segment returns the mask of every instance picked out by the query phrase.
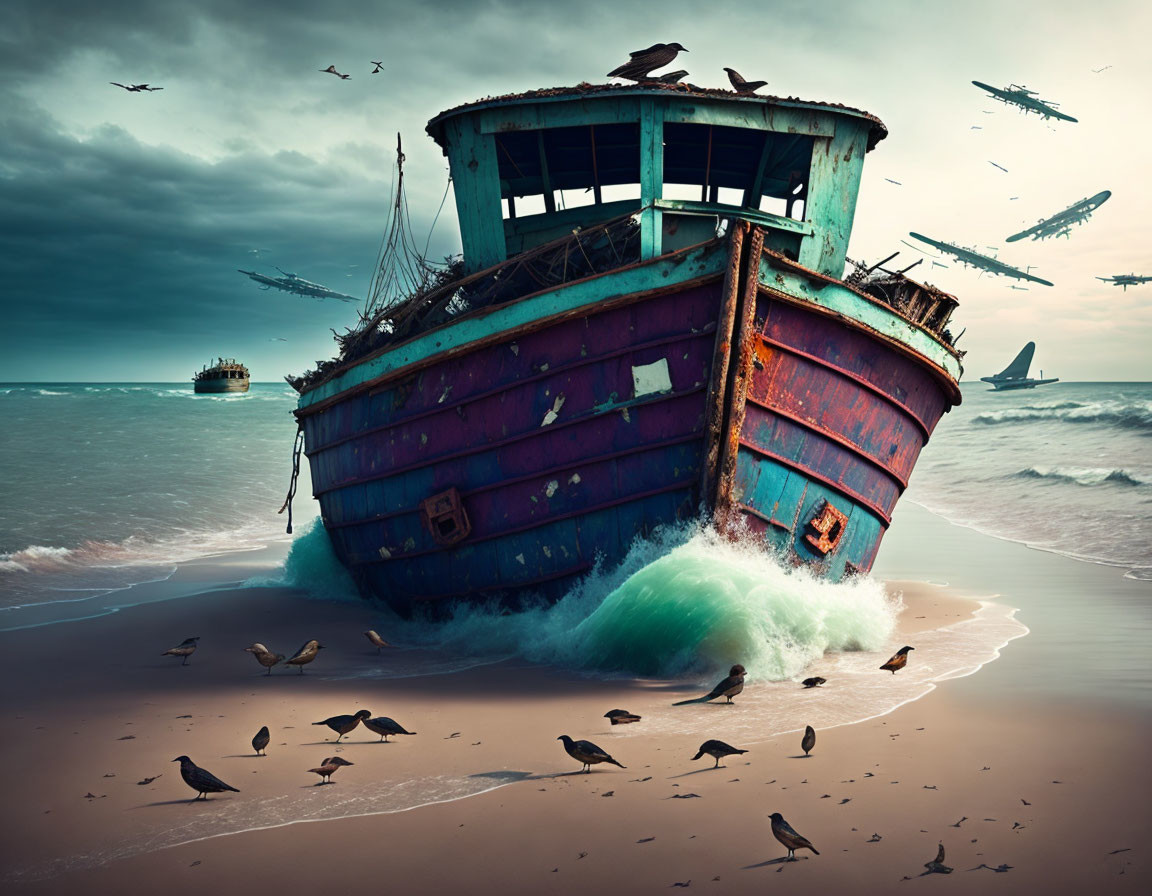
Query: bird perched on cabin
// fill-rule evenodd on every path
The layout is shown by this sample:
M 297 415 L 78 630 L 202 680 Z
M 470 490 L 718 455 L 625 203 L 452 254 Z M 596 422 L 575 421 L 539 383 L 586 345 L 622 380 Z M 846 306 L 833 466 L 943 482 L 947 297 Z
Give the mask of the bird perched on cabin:
M 267 669 L 267 674 L 270 675 L 273 667 L 285 659 L 284 655 L 271 652 L 266 646 L 259 642 L 256 642 L 243 650 L 252 653 L 259 664 Z
M 603 716 L 609 719 L 612 725 L 633 723 L 640 721 L 641 717 L 621 709 L 613 709 Z
M 795 861 L 794 852 L 798 849 L 808 848 L 815 854 L 820 855 L 817 849 L 804 837 L 798 834 L 785 820 L 779 812 L 770 814 L 772 834 L 788 849 L 788 861 Z
M 630 53 L 630 60 L 609 72 L 607 77 L 617 77 L 638 82 L 648 80 L 652 80 L 649 76 L 651 72 L 672 62 L 681 51 L 688 52 L 681 44 L 673 42 L 669 44 L 657 43 L 648 48 Z
M 945 850 L 941 842 L 938 846 L 938 851 L 935 859 L 925 864 L 926 871 L 925 874 L 934 873 L 941 873 L 946 874 L 951 873 L 954 869 L 944 864 L 945 856 Z
M 660 83 L 673 84 L 677 84 L 689 74 L 686 70 L 678 70 L 663 74 L 652 79 Z
M 198 637 L 184 639 L 178 646 L 170 648 L 163 653 L 162 656 L 168 655 L 183 657 L 181 665 L 186 665 L 189 657 L 194 653 L 197 648 L 197 642 L 201 639 Z
M 122 88 L 129 92 L 151 92 L 164 90 L 164 88 L 160 87 L 152 87 L 147 84 L 124 85 L 117 82 L 108 82 L 111 84 Z
M 342 79 L 346 80 L 350 78 L 350 75 L 340 73 L 336 70 L 334 65 L 330 65 L 330 66 L 322 70 L 318 70 L 324 73 L 330 73 Z
M 728 677 L 717 684 L 710 693 L 702 697 L 677 702 L 672 705 L 677 706 L 698 703 L 705 703 L 723 696 L 727 698 L 726 702 L 732 704 L 732 697 L 741 693 L 744 687 L 746 671 L 742 665 L 737 664 L 731 667 Z
M 316 657 L 319 650 L 325 647 L 316 640 L 313 639 L 308 641 L 299 649 L 295 655 L 285 661 L 287 665 L 294 665 L 299 667 L 301 675 L 303 672 L 303 666 L 313 661 Z
M 759 89 L 767 85 L 768 81 L 747 81 L 735 70 L 729 67 L 723 68 L 727 72 L 731 85 L 735 91 L 740 94 L 752 94 Z
M 263 726 L 252 739 L 252 746 L 258 755 L 266 755 L 266 748 L 270 740 L 270 732 L 268 726 Z
M 814 677 L 807 678 L 802 681 L 803 688 L 811 688 L 818 687 L 827 682 L 826 679 L 822 677 L 816 676 Z
M 810 726 L 806 726 L 805 732 L 802 739 L 801 746 L 805 753 L 806 758 L 810 752 L 814 748 L 816 740 L 816 731 Z
M 372 644 L 377 647 L 379 653 L 381 648 L 392 647 L 392 645 L 381 637 L 375 630 L 369 630 L 364 632 L 365 635 Z
M 311 724 L 316 725 L 325 725 L 340 735 L 335 743 L 339 743 L 343 736 L 351 732 L 363 720 L 368 719 L 371 715 L 370 711 L 363 709 L 352 715 L 339 715 Z
M 570 756 L 583 764 L 583 771 L 589 774 L 591 764 L 597 764 L 607 762 L 622 768 L 626 768 L 617 761 L 606 752 L 591 742 L 584 740 L 573 740 L 569 735 L 562 735 L 556 739 L 563 742 L 564 749 Z
M 377 717 L 375 718 L 365 718 L 363 721 L 364 726 L 371 731 L 381 735 L 381 741 L 385 741 L 389 735 L 414 735 L 418 732 L 408 731 L 391 718 L 387 717 Z
M 720 740 L 711 739 L 706 741 L 701 745 L 697 754 L 692 759 L 693 761 L 697 760 L 706 754 L 712 756 L 715 760 L 714 768 L 718 768 L 720 759 L 732 755 L 745 754 L 747 750 L 736 748 Z
M 332 783 L 331 777 L 341 766 L 351 766 L 355 764 L 338 757 L 330 757 L 323 760 L 322 764 L 318 767 L 310 769 L 307 771 L 320 775 L 322 779 L 317 785 Z
M 374 74 L 378 73 L 382 71 L 382 62 L 374 61 L 370 61 L 376 68 L 370 74 Z
M 908 657 L 907 656 L 908 652 L 916 648 L 908 646 L 904 646 L 885 663 L 879 669 L 891 671 L 893 674 L 906 666 Z
M 180 774 L 185 783 L 199 794 L 193 801 L 202 798 L 207 799 L 207 794 L 227 791 L 239 792 L 239 790 L 223 782 L 205 769 L 199 767 L 185 754 L 171 761 L 180 762 Z

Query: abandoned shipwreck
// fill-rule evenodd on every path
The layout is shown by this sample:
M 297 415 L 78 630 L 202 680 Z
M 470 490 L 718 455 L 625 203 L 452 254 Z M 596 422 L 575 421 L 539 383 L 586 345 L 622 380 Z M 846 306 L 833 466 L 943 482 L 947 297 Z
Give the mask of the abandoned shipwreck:
M 234 359 L 217 358 L 217 363 L 210 366 L 206 365 L 199 371 L 195 373 L 192 379 L 195 393 L 218 393 L 249 392 L 250 376 L 248 369 L 242 364 Z
M 646 83 L 553 89 L 471 103 L 438 115 L 426 128 L 449 160 L 463 249 L 462 261 L 427 287 L 365 320 L 342 341 L 341 357 L 292 382 L 300 392 L 297 414 L 323 521 L 336 552 L 365 595 L 382 598 L 401 611 L 447 599 L 558 597 L 597 561 L 618 562 L 638 534 L 706 512 L 716 526 L 745 525 L 788 560 L 833 580 L 870 568 L 915 461 L 942 415 L 960 400 L 961 358 L 946 327 L 956 299 L 897 273 L 846 260 L 864 157 L 888 132 L 876 117 L 841 105 Z

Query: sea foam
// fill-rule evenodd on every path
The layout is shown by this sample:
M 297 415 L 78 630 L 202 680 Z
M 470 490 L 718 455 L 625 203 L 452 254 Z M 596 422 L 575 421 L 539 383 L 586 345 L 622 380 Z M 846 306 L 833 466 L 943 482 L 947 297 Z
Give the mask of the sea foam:
M 786 568 L 748 537 L 732 540 L 702 522 L 658 529 L 647 539 L 638 539 L 620 565 L 610 569 L 601 564 L 556 604 L 536 604 L 513 614 L 494 604 L 461 604 L 440 621 L 388 619 L 391 639 L 475 657 L 518 655 L 528 660 L 599 674 L 702 678 L 722 673 L 737 659 L 749 668 L 751 678 L 779 680 L 794 676 L 827 651 L 875 650 L 886 642 L 895 626 L 900 603 L 886 594 L 882 584 L 866 577 L 839 584 L 822 581 L 802 569 Z M 341 599 L 354 594 L 351 580 L 335 559 L 326 533 L 318 523 L 295 540 L 279 581 L 266 583 L 299 587 L 322 599 Z

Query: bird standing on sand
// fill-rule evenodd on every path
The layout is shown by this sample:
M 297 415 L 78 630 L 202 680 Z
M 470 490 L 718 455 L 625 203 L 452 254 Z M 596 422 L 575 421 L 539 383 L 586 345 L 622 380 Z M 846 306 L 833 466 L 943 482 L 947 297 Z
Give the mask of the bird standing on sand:
M 178 656 L 183 658 L 181 665 L 186 665 L 189 657 L 194 653 L 197 648 L 197 642 L 201 639 L 198 637 L 186 638 L 181 644 L 165 651 L 162 656 L 167 655 Z
M 733 697 L 741 693 L 744 687 L 746 671 L 742 665 L 737 664 L 731 667 L 729 676 L 717 684 L 715 688 L 708 694 L 702 697 L 678 702 L 672 705 L 677 706 L 698 703 L 705 703 L 723 696 L 727 698 L 727 703 L 731 705 Z
M 335 743 L 339 743 L 342 737 L 352 731 L 363 720 L 368 719 L 371 715 L 370 711 L 363 709 L 352 715 L 339 715 L 311 724 L 316 725 L 325 725 L 340 735 Z
M 826 679 L 822 677 L 817 676 L 804 679 L 802 683 L 805 689 L 810 688 L 818 687 L 826 683 Z
M 185 754 L 171 761 L 180 762 L 180 774 L 186 784 L 199 794 L 193 801 L 203 798 L 207 800 L 207 793 L 217 793 L 226 791 L 239 792 L 239 790 L 223 782 L 205 769 L 199 767 Z
M 321 766 L 307 770 L 320 775 L 322 779 L 317 786 L 332 783 L 331 777 L 341 766 L 351 766 L 355 764 L 338 757 L 330 757 L 323 760 Z
M 633 723 L 640 721 L 641 717 L 622 709 L 613 709 L 603 716 L 609 719 L 612 725 Z
M 715 760 L 714 768 L 718 768 L 720 759 L 732 755 L 745 754 L 747 750 L 736 748 L 720 740 L 711 739 L 706 741 L 701 745 L 697 754 L 691 759 L 694 761 L 699 759 L 706 754 L 712 756 Z
M 379 653 L 382 648 L 391 647 L 393 646 L 381 637 L 375 630 L 369 630 L 364 632 L 365 635 L 372 644 L 377 647 Z
M 267 669 L 267 674 L 270 675 L 272 667 L 284 660 L 284 655 L 274 653 L 260 642 L 256 642 L 243 650 L 252 653 L 259 664 Z
M 266 748 L 270 741 L 270 732 L 268 726 L 263 726 L 252 739 L 252 746 L 258 755 L 266 755 Z
M 591 742 L 584 740 L 573 740 L 569 735 L 562 735 L 556 739 L 563 742 L 564 749 L 570 756 L 583 764 L 583 772 L 590 773 L 590 765 L 607 762 L 622 768 L 626 768 L 617 761 L 606 752 Z
M 736 71 L 728 66 L 723 69 L 727 72 L 731 85 L 735 91 L 740 94 L 751 95 L 757 90 L 767 85 L 768 81 L 747 81 Z
M 301 675 L 303 672 L 303 666 L 313 661 L 316 657 L 319 650 L 325 647 L 316 640 L 313 639 L 308 641 L 299 649 L 295 655 L 285 661 L 287 665 L 294 665 L 299 667 Z
M 385 741 L 389 735 L 416 735 L 415 731 L 408 731 L 392 719 L 388 717 L 378 717 L 374 718 L 365 718 L 363 722 L 364 726 L 371 731 L 381 735 L 381 741 Z
M 908 652 L 916 648 L 908 646 L 904 646 L 885 663 L 879 669 L 891 671 L 894 675 L 897 670 L 903 669 L 906 666 L 908 657 L 907 656 Z
M 638 81 L 651 80 L 649 76 L 651 72 L 672 62 L 681 51 L 688 52 L 680 43 L 672 43 L 668 44 L 658 43 L 648 48 L 630 53 L 630 60 L 609 72 L 607 77 L 617 77 L 629 80 Z
M 787 861 L 796 861 L 794 854 L 795 850 L 806 848 L 811 850 L 814 854 L 819 855 L 818 850 L 805 838 L 797 833 L 785 820 L 779 812 L 770 814 L 772 834 L 788 849 Z
M 801 746 L 805 753 L 805 757 L 809 756 L 810 750 L 814 748 L 816 740 L 816 731 L 810 726 L 806 726 L 805 732 L 802 739 Z

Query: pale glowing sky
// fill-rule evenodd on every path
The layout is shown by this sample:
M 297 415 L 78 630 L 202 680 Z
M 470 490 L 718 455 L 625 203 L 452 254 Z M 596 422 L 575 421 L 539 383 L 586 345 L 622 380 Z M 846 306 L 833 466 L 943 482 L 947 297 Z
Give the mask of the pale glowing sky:
M 412 219 L 421 244 L 444 191 L 447 163 L 422 128 L 435 113 L 479 97 L 603 78 L 631 50 L 659 41 L 679 41 L 691 50 L 674 64 L 702 86 L 726 86 L 723 65 L 769 83 L 766 93 L 840 102 L 878 114 L 892 133 L 867 159 L 850 255 L 875 260 L 899 248 L 903 265 L 921 256 L 899 242 L 912 230 L 965 245 L 999 247 L 999 257 L 1057 284 L 1012 291 L 1006 279 L 923 263 L 914 273 L 960 297 L 953 333 L 965 328 L 966 381 L 1000 370 L 1029 338 L 1038 343 L 1034 368 L 1067 380 L 1151 380 L 1152 284 L 1123 291 L 1092 278 L 1120 273 L 1152 273 L 1152 128 L 1152 11 L 1140 2 L 781 2 L 708 5 L 670 0 L 658 4 L 486 2 L 408 3 L 203 0 L 194 4 L 9 0 L 0 10 L 0 305 L 0 380 L 186 380 L 209 356 L 236 355 L 263 381 L 300 371 L 335 352 L 330 332 L 355 322 L 355 307 L 259 290 L 234 269 L 289 270 L 343 292 L 364 295 L 386 215 L 396 130 L 404 133 Z M 1113 198 L 1067 240 L 1004 244 L 1004 237 L 1105 188 Z M 1081 122 L 1046 122 L 984 98 L 971 81 L 1028 84 Z M 433 255 L 459 251 L 451 196 L 431 241 Z M 164 92 L 127 94 L 107 82 L 153 82 Z M 330 64 L 353 75 L 347 82 L 318 72 Z M 372 59 L 384 60 L 385 73 L 370 76 Z

